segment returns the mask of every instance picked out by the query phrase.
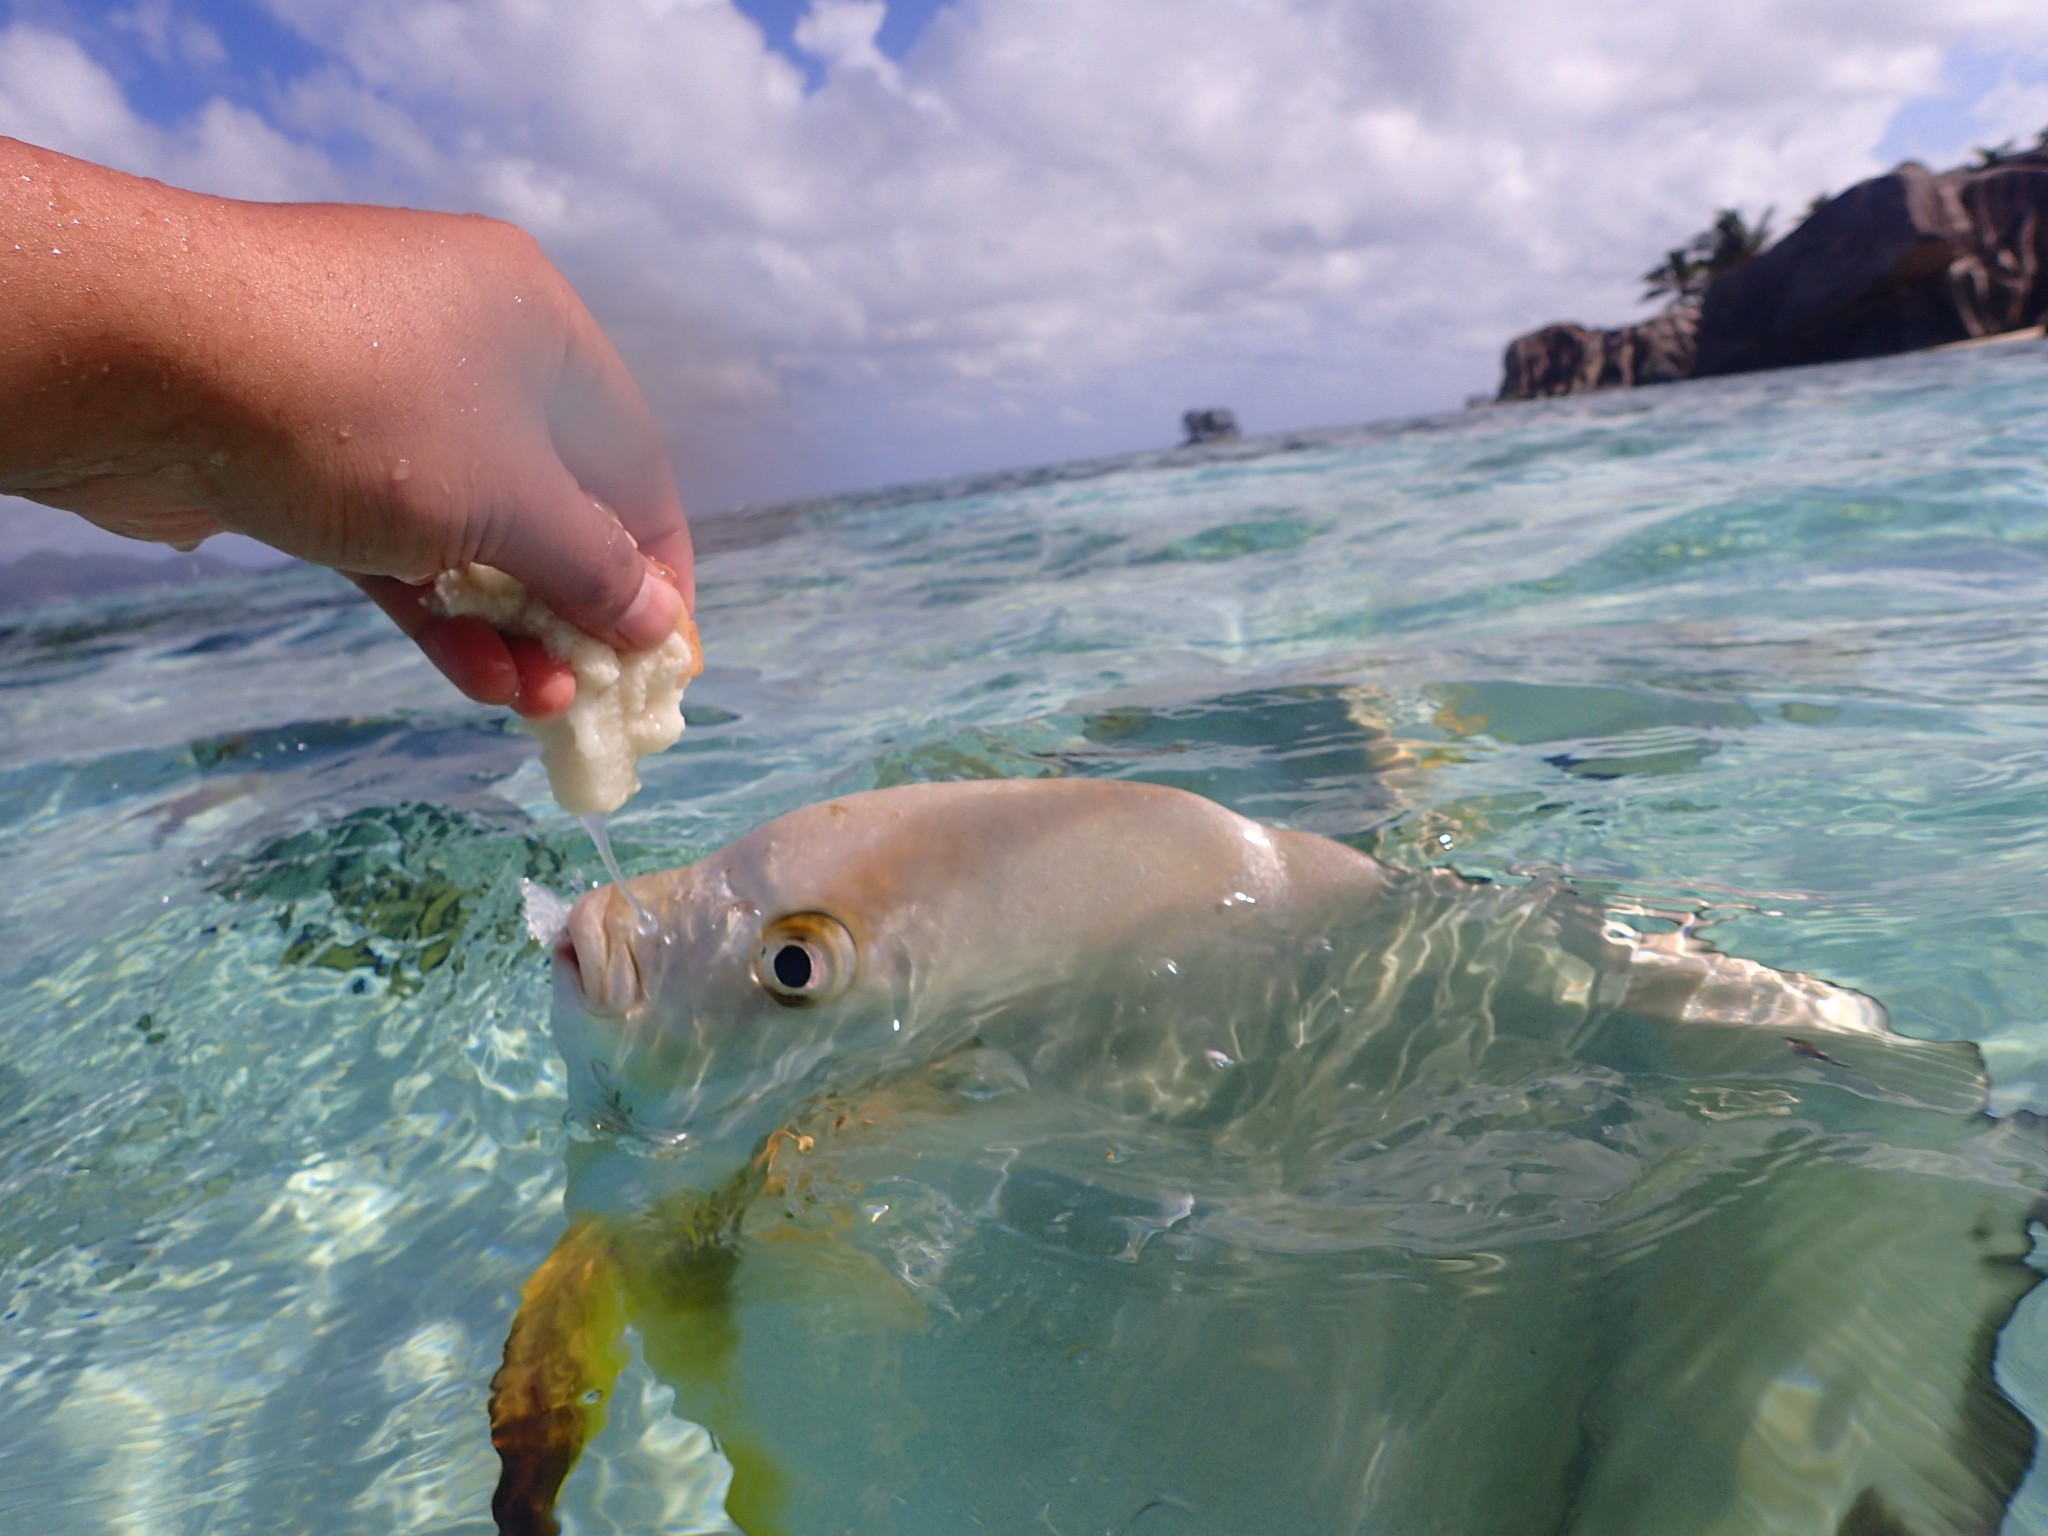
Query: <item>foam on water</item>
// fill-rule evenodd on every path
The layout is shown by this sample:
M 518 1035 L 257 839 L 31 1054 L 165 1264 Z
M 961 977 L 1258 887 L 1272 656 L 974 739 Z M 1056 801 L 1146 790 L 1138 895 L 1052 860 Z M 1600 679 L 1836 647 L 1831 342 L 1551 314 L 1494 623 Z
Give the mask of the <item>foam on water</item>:
M 2005 1103 L 2047 1107 L 2048 929 L 2048 376 L 2042 347 L 2030 346 L 1713 382 L 842 499 L 780 514 L 749 542 L 708 533 L 699 615 L 711 663 L 688 697 L 689 730 L 612 825 L 619 875 L 687 862 L 787 808 L 859 787 L 952 777 L 1087 774 L 1181 784 L 1263 819 L 1336 835 L 1394 860 L 1504 877 L 1555 870 L 1656 920 L 1693 922 L 1725 949 L 1871 993 L 1906 1033 L 1982 1042 Z M 0 1373 L 0 1505 L 33 1530 L 480 1531 L 494 1472 L 481 1406 L 513 1297 L 562 1227 L 564 1072 L 547 1034 L 547 956 L 526 933 L 521 882 L 572 892 L 600 873 L 581 829 L 555 808 L 527 740 L 463 701 L 337 579 L 309 572 L 0 618 Z M 568 1496 L 579 1529 L 718 1529 L 719 1466 L 642 1371 Z M 1124 1192 L 1077 1203 L 1070 1180 L 1009 1185 L 1016 1225 L 975 1231 L 1019 1268 L 976 1283 L 1089 1314 L 1090 1298 L 1041 1295 L 1030 1255 L 1077 1223 L 1169 1272 L 1189 1166 L 1134 1143 Z M 986 1191 L 905 1181 L 887 1218 L 924 1221 L 911 1277 L 940 1274 Z M 2037 1416 L 2048 1404 L 2048 1322 L 2031 1302 L 2005 1332 L 2000 1379 Z M 1308 1243 L 1363 1216 L 1357 1179 L 1287 1208 Z M 2048 1532 L 2048 1498 L 2030 1484 L 2007 1529 Z

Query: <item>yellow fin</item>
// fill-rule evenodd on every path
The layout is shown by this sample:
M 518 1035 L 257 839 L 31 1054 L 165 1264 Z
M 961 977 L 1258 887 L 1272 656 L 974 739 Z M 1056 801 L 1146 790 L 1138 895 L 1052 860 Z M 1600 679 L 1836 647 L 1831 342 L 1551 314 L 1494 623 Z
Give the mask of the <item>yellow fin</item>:
M 716 1190 L 680 1189 L 627 1221 L 578 1218 L 526 1286 L 491 1395 L 492 1436 L 504 1466 L 493 1507 L 501 1536 L 559 1536 L 553 1505 L 568 1474 L 604 1421 L 606 1400 L 626 1359 L 623 1331 L 631 1318 L 655 1373 L 677 1390 L 677 1412 L 708 1429 L 734 1472 L 725 1510 L 746 1536 L 779 1536 L 793 1485 L 766 1435 L 748 1426 L 739 1373 L 740 1303 L 801 1306 L 810 1322 L 868 1332 L 912 1332 L 925 1324 L 923 1307 L 887 1266 L 846 1239 L 858 1218 L 830 1170 L 829 1152 L 842 1139 L 878 1127 L 893 1128 L 951 1106 L 929 1083 L 913 1082 L 815 1103 L 801 1121 L 767 1136 L 755 1155 Z M 735 1295 L 743 1264 L 745 1296 Z
M 627 1262 L 639 1332 L 650 1366 L 676 1390 L 678 1412 L 706 1427 L 733 1470 L 725 1511 L 746 1536 L 781 1536 L 780 1513 L 787 1503 L 788 1476 L 760 1439 L 748 1431 L 735 1366 L 739 1329 L 732 1282 L 741 1257 L 732 1244 L 731 1226 L 742 1211 L 723 1199 L 730 1192 L 664 1202 L 658 1222 L 637 1223 L 631 1237 Z
M 584 1448 L 602 1427 L 611 1390 L 627 1358 L 623 1336 L 626 1314 L 624 1289 L 610 1238 L 600 1223 L 584 1219 L 572 1225 L 522 1290 L 521 1304 L 506 1342 L 503 1363 L 492 1379 L 489 1409 L 493 1444 L 501 1458 L 501 1477 L 491 1505 L 500 1536 L 559 1536 L 554 1504 L 562 1484 Z

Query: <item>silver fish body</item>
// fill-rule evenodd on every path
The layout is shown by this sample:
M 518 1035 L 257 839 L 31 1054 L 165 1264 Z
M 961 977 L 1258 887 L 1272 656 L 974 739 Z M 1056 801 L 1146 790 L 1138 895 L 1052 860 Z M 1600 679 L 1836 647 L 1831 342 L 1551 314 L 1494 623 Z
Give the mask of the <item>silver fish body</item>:
M 632 881 L 652 931 L 610 890 L 579 901 L 558 951 L 556 1027 L 580 1108 L 620 1133 L 577 1148 L 571 1212 L 613 1231 L 649 1360 L 733 1452 L 735 1517 L 749 1532 L 1158 1531 L 1974 1532 L 1994 1530 L 2033 1453 L 2033 1428 L 1994 1381 L 1991 1341 L 2032 1282 L 2027 1227 L 2048 1174 L 2035 1126 L 1987 1119 L 1974 1049 L 1895 1036 L 1871 998 L 1632 925 L 1558 885 L 1479 886 L 1442 872 L 1395 871 L 1335 842 L 1261 827 L 1199 798 L 1147 785 L 1060 781 L 914 786 L 798 810 L 692 867 Z M 661 1275 L 723 1252 L 715 1372 L 699 1303 L 665 1305 Z M 680 1221 L 689 1259 L 647 1259 Z

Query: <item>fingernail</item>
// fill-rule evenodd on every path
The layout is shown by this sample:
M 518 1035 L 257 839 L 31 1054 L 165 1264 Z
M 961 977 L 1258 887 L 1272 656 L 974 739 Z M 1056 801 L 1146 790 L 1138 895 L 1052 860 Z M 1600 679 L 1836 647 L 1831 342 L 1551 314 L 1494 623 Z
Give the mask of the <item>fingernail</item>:
M 673 633 L 682 610 L 682 599 L 674 587 L 648 571 L 633 602 L 617 625 L 617 633 L 630 649 L 647 649 L 659 644 Z

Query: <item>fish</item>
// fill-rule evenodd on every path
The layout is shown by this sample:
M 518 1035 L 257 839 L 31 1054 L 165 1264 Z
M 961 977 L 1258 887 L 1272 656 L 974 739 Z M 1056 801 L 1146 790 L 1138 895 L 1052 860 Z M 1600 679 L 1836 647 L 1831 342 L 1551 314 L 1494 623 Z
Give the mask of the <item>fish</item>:
M 697 863 L 528 910 L 554 950 L 552 1027 L 584 1134 L 570 1140 L 564 1236 L 526 1285 L 490 1395 L 500 1536 L 553 1536 L 562 1487 L 603 1420 L 632 1338 L 731 1467 L 725 1514 L 745 1536 L 968 1532 L 1272 1532 L 1945 1536 L 1995 1531 L 2033 1459 L 2035 1427 L 1996 1381 L 1997 1334 L 2038 1278 L 2026 1262 L 2048 1179 L 2048 1142 L 2032 1115 L 1988 1116 L 1984 1068 L 1970 1043 L 1905 1038 L 1865 993 L 1718 951 L 1686 923 L 1616 909 L 1553 879 L 1500 884 L 1385 864 L 1337 841 L 1256 823 L 1191 792 L 1134 782 L 1066 778 L 901 785 L 792 810 Z

